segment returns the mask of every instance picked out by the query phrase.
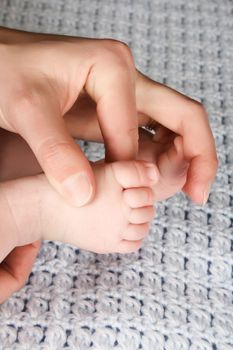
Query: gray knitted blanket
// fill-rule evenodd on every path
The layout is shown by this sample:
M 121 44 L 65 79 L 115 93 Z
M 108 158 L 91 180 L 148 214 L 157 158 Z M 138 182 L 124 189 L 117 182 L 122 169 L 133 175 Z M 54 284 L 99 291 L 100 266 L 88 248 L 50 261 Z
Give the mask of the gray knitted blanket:
M 94 37 L 111 37 L 127 42 L 131 48 L 138 68 L 155 80 L 165 83 L 192 97 L 203 101 L 208 111 L 218 150 L 220 166 L 207 206 L 200 207 L 193 204 L 181 193 L 160 204 L 149 235 L 139 252 L 125 255 L 115 254 L 99 255 L 55 242 L 44 243 L 26 286 L 7 301 L 0 308 L 0 350 L 58 350 L 62 349 L 93 350 L 189 350 L 233 350 L 233 308 L 232 304 L 233 246 L 233 77 L 233 0 L 73 0 L 0 0 L 0 25 L 34 31 Z M 83 147 L 91 159 L 99 159 L 104 152 L 100 145 L 83 143 Z

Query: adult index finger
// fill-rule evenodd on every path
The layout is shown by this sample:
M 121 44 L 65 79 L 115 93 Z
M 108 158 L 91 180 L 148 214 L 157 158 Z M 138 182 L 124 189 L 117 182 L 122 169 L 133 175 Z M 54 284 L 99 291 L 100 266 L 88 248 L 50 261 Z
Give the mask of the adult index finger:
M 96 101 L 98 118 L 106 149 L 106 158 L 108 161 L 121 160 L 127 160 L 136 158 L 138 147 L 138 125 L 136 109 L 135 92 L 135 69 L 132 57 L 130 52 L 126 45 L 120 42 L 111 41 L 107 41 L 108 50 L 104 50 L 102 45 L 101 55 L 92 68 L 89 74 L 85 87 L 92 98 Z

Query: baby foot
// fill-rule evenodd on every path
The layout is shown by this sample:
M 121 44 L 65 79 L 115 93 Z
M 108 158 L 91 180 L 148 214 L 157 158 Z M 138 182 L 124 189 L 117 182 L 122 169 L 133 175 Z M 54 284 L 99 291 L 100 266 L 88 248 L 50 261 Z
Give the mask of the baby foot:
M 85 207 L 77 208 L 70 206 L 55 193 L 43 175 L 38 176 L 43 179 L 44 189 L 41 195 L 42 207 L 42 220 L 43 224 L 42 231 L 45 239 L 53 239 L 72 244 L 80 248 L 100 253 L 108 253 L 112 252 L 127 253 L 135 251 L 141 246 L 142 240 L 149 231 L 149 223 L 154 216 L 154 209 L 153 205 L 154 199 L 151 187 L 158 181 L 158 173 L 155 166 L 152 164 L 140 161 L 125 161 L 105 164 L 97 164 L 93 166 L 94 173 L 97 185 L 97 191 L 94 201 Z
M 146 130 L 140 129 L 139 150 L 137 159 L 154 163 L 157 165 L 159 172 L 159 181 L 154 187 L 154 197 L 155 201 L 160 201 L 169 198 L 182 189 L 186 181 L 189 164 L 185 159 L 183 149 L 182 137 L 178 136 L 170 132 L 166 136 L 166 128 L 161 128 L 159 134 L 154 136 Z

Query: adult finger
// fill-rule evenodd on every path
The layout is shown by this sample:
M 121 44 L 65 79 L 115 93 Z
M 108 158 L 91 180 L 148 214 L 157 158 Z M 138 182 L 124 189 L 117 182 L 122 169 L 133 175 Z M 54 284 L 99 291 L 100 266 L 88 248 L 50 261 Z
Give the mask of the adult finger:
M 33 264 L 40 248 L 41 242 L 37 240 L 36 242 L 29 244 L 25 246 L 17 247 L 1 262 L 0 267 L 0 285 L 5 287 L 0 289 L 0 304 L 2 303 L 14 293 L 24 286 L 32 269 Z
M 48 99 L 48 102 L 41 94 L 36 101 L 34 98 L 33 103 L 27 98 L 21 98 L 17 106 L 17 111 L 14 110 L 14 125 L 15 130 L 26 140 L 36 157 L 52 186 L 71 204 L 77 206 L 81 206 L 88 203 L 94 196 L 94 190 L 95 186 L 94 177 L 91 167 L 88 161 L 82 151 L 69 134 L 65 126 L 64 120 L 60 115 L 60 111 L 53 103 L 53 99 Z
M 191 162 L 188 172 L 187 180 L 183 189 L 192 199 L 195 203 L 203 204 L 207 201 L 211 185 L 216 174 L 218 164 L 214 139 L 210 127 L 207 114 L 203 106 L 199 103 L 168 87 L 153 81 L 138 72 L 137 76 L 136 91 L 136 98 L 138 111 L 146 114 L 157 121 L 164 126 L 183 137 L 184 155 L 187 160 Z
M 138 127 L 135 96 L 135 68 L 132 56 L 128 47 L 123 43 L 111 40 L 112 41 L 101 41 L 101 46 L 100 55 L 96 55 L 96 62 L 91 69 L 85 86 L 87 91 L 97 104 L 97 110 L 98 118 L 106 149 L 106 159 L 111 161 L 120 160 L 128 160 L 136 158 L 138 147 Z
M 64 118 L 67 128 L 71 136 L 82 140 L 97 142 L 103 142 L 103 137 L 99 125 L 96 109 L 96 103 L 86 94 L 80 94 L 78 99 L 71 109 L 65 114 Z

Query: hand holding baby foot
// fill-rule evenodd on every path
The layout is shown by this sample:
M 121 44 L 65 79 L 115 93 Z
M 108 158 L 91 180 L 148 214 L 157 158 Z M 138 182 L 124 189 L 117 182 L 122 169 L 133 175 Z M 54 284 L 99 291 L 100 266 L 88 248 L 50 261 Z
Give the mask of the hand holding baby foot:
M 177 138 L 171 147 L 156 158 L 164 178 L 169 174 L 167 178 L 174 181 L 174 169 L 182 168 L 178 159 L 182 160 L 181 148 L 191 164 L 184 188 L 194 201 L 201 203 L 205 202 L 208 196 L 208 189 L 216 173 L 217 161 L 213 138 L 204 108 L 198 103 L 175 91 L 155 82 L 144 76 L 135 69 L 130 51 L 125 44 L 109 40 L 95 41 L 73 38 L 33 34 L 0 28 L 1 34 L 1 46 L 2 77 L 3 85 L 0 112 L 1 126 L 9 130 L 18 132 L 28 141 L 53 186 L 66 197 L 71 192 L 73 198 L 72 202 L 79 206 L 94 197 L 95 189 L 94 177 L 88 162 L 67 133 L 62 118 L 73 105 L 84 85 L 98 105 L 98 116 L 102 129 L 98 136 L 100 139 L 104 135 L 108 153 L 112 160 L 134 158 L 137 148 L 137 129 L 136 112 L 143 117 L 152 117 L 174 132 L 183 136 L 183 147 Z M 65 196 L 64 181 L 68 176 L 81 171 L 85 172 L 93 190 L 82 191 L 86 187 L 76 183 L 76 191 L 69 191 Z M 142 204 L 138 199 L 138 195 L 130 188 L 124 189 L 119 181 L 115 188 L 121 188 L 122 196 L 121 201 L 124 208 Z M 157 199 L 161 199 L 176 192 L 187 174 L 185 172 L 171 188 L 161 181 L 157 188 Z M 15 274 L 16 270 L 9 268 L 9 264 L 14 263 L 18 253 L 23 251 L 17 247 L 3 262 L 1 271 Z M 97 63 L 90 66 L 102 68 L 89 74 L 89 84 L 85 78 L 85 72 L 90 73 L 88 67 L 93 61 Z M 136 208 L 137 215 L 145 220 L 150 210 Z M 17 270 L 23 279 L 17 279 L 12 291 L 19 287 L 26 275 Z M 26 193 L 34 188 L 35 178 L 27 181 Z M 84 47 L 83 53 L 91 52 L 90 59 L 85 55 L 77 59 L 80 46 Z M 127 217 L 125 222 L 120 220 L 121 225 L 116 227 L 126 228 L 126 222 L 130 223 L 131 217 Z M 36 255 L 34 254 L 28 265 L 21 269 L 27 271 Z M 109 123 L 108 116 L 111 112 L 114 129 Z M 48 41 L 51 63 L 47 60 Z M 108 68 L 105 83 L 103 85 L 103 74 Z M 35 237 L 28 237 L 22 244 L 26 244 Z M 118 88 L 113 92 L 108 86 L 113 85 Z M 120 143 L 123 135 L 127 145 Z M 97 57 L 93 48 L 102 53 Z M 110 63 L 102 65 L 103 58 Z M 63 80 L 65 71 L 68 84 Z M 78 80 L 74 78 L 73 72 L 77 73 Z M 26 122 L 22 124 L 21 113 Z M 135 224 L 141 228 L 146 224 Z M 26 61 L 33 69 L 29 70 Z M 57 73 L 51 78 L 51 72 Z M 52 63 L 53 70 L 48 69 Z M 31 76 L 28 71 L 36 73 Z M 61 80 L 59 72 L 63 72 Z M 39 74 L 45 69 L 45 74 Z M 30 190 L 30 181 L 33 185 Z M 100 79 L 101 84 L 97 84 Z
M 151 80 L 147 77 L 143 76 L 139 71 L 136 75 L 136 102 L 138 122 L 138 126 L 144 126 L 151 120 L 159 122 L 163 128 L 168 130 L 174 135 L 179 135 L 182 137 L 183 151 L 185 158 L 190 163 L 185 183 L 182 189 L 195 202 L 199 204 L 204 204 L 207 200 L 210 186 L 215 176 L 217 168 L 217 158 L 214 140 L 208 121 L 208 116 L 203 106 L 196 101 L 191 99 L 175 90 Z M 95 104 L 84 92 L 81 97 L 66 115 L 69 130 L 73 135 L 87 140 L 102 142 L 103 138 L 98 123 Z M 79 123 L 75 124 L 75 119 L 79 119 Z M 88 130 L 91 125 L 91 132 Z
M 58 239 L 90 250 L 97 249 L 90 245 L 82 245 L 82 241 L 72 240 L 75 236 L 77 240 L 80 235 L 75 235 L 71 232 L 84 232 L 85 236 L 88 228 L 90 238 L 95 229 L 100 242 L 98 249 L 102 243 L 102 250 L 106 240 L 101 234 L 107 230 L 117 229 L 116 235 L 119 234 L 118 229 L 126 232 L 134 230 L 138 232 L 139 228 L 143 235 L 146 230 L 146 222 L 132 222 L 128 220 L 129 227 L 126 230 L 126 223 L 123 224 L 117 215 L 123 213 L 119 209 L 119 203 L 126 208 L 124 201 L 129 205 L 131 209 L 137 209 L 132 206 L 147 207 L 152 205 L 155 198 L 159 200 L 166 198 L 181 189 L 186 178 L 187 170 L 187 164 L 184 160 L 182 149 L 181 137 L 177 138 L 173 144 L 174 134 L 164 137 L 165 130 L 163 130 L 163 144 L 157 135 L 157 143 L 153 142 L 151 134 L 144 130 L 140 130 L 140 147 L 139 158 L 159 165 L 158 171 L 160 172 L 161 176 L 157 185 L 147 182 L 135 184 L 135 177 L 140 181 L 145 180 L 146 176 L 142 177 L 140 170 L 145 162 L 139 163 L 141 167 L 135 166 L 139 162 L 132 162 L 130 170 L 126 163 L 101 164 L 93 166 L 94 173 L 98 184 L 98 195 L 92 206 L 81 208 L 76 212 L 76 208 L 71 208 L 65 205 L 59 196 L 56 197 L 54 192 L 48 185 L 46 181 L 41 181 L 47 186 L 35 185 L 31 187 L 30 182 L 36 181 L 32 178 L 22 179 L 20 192 L 24 192 L 23 188 L 26 188 L 25 192 L 28 196 L 34 190 L 40 187 L 40 194 L 42 198 L 44 217 L 48 217 L 48 222 L 42 230 L 44 239 L 49 234 L 49 239 Z M 105 220 L 98 229 L 98 225 L 89 227 L 90 217 L 94 220 L 90 222 L 97 222 L 106 210 L 111 211 L 110 216 L 116 218 L 116 222 L 113 226 L 112 220 L 110 220 L 108 229 Z M 17 150 L 19 151 L 21 147 L 23 152 L 20 157 L 22 160 L 25 153 L 28 165 L 29 154 L 28 146 L 17 138 Z M 145 191 L 149 197 L 149 203 L 140 203 L 138 196 L 146 196 Z M 24 241 L 20 244 L 26 244 L 37 239 L 37 236 L 30 236 L 25 241 L 26 234 L 24 234 Z M 64 216 L 61 217 L 57 216 L 55 208 L 57 208 L 58 212 L 67 213 L 68 217 L 64 222 Z M 14 197 L 15 190 L 11 182 L 11 196 Z M 147 165 L 146 168 L 151 172 L 156 167 Z M 31 217 L 35 223 L 35 213 L 31 211 Z M 10 134 L 7 137 L 16 139 L 16 135 Z M 135 212 L 149 212 L 144 208 Z M 29 165 L 28 174 L 24 175 L 29 175 L 33 165 Z M 16 200 L 15 208 L 22 207 Z M 152 186 L 155 190 L 155 197 L 152 196 Z M 10 162 L 10 155 L 14 152 L 8 152 L 8 159 Z M 147 189 L 137 188 L 143 186 L 149 187 Z M 11 145 L 9 138 L 6 145 Z M 38 172 L 38 164 L 35 163 L 36 169 Z M 50 201 L 53 197 L 53 202 L 47 205 Z M 77 218 L 77 222 L 72 219 L 73 217 Z M 125 182 L 127 178 L 131 181 Z M 114 168 L 114 172 L 109 170 Z M 110 177 L 110 173 L 115 176 Z M 26 230 L 23 226 L 21 230 Z M 20 194 L 19 199 L 23 197 Z M 151 220 L 149 217 L 147 223 Z M 135 224 L 140 226 L 131 226 Z M 66 225 L 67 222 L 72 224 Z M 137 240 L 135 236 L 133 240 Z M 113 249 L 113 246 L 108 248 Z
M 50 187 L 43 175 L 38 177 L 30 177 L 17 181 L 22 190 L 18 192 L 19 198 L 14 198 L 15 191 L 11 192 L 15 210 L 17 211 L 18 204 L 22 199 L 22 192 L 26 198 L 34 198 L 35 204 L 29 204 L 28 217 L 33 223 L 39 217 L 33 209 L 38 203 L 35 195 L 31 196 L 35 188 L 39 189 L 42 197 L 43 217 L 42 233 L 44 238 L 62 240 L 85 249 L 101 252 L 117 251 L 121 253 L 135 251 L 140 247 L 142 240 L 148 232 L 149 222 L 153 217 L 154 212 L 152 207 L 153 201 L 167 198 L 181 189 L 186 178 L 187 170 L 187 165 L 183 157 L 181 138 L 161 128 L 153 142 L 153 135 L 144 130 L 140 130 L 139 155 L 138 157 L 151 163 L 158 163 L 158 169 L 144 162 L 122 162 L 104 165 L 94 165 L 93 169 L 98 183 L 98 190 L 96 200 L 91 205 L 78 209 L 69 207 Z M 0 280 L 8 287 L 0 292 L 0 303 L 21 287 L 26 281 L 39 248 L 39 244 L 27 244 L 29 242 L 39 237 L 31 237 L 27 229 L 31 222 L 27 222 L 27 227 L 21 223 L 24 240 L 19 243 L 28 245 L 17 247 L 4 259 L 0 266 Z M 8 163 L 3 165 L 0 179 L 14 178 L 18 176 L 24 176 L 34 174 L 41 171 L 38 163 L 26 143 L 16 135 L 5 132 L 2 136 L 2 148 L 7 156 Z M 161 173 L 157 183 L 150 179 L 152 173 L 156 177 L 157 170 Z M 15 161 L 19 158 L 27 165 L 22 173 L 21 163 Z M 95 135 L 95 130 L 89 125 L 89 134 Z M 154 194 L 151 188 L 155 189 Z
M 93 169 L 97 185 L 96 197 L 92 203 L 80 208 L 73 207 L 66 203 L 53 189 L 49 184 L 44 174 L 1 183 L 1 190 L 7 200 L 10 210 L 8 214 L 12 216 L 11 235 L 13 239 L 14 246 L 25 245 L 38 239 L 57 240 L 74 245 L 80 248 L 100 253 L 118 252 L 123 253 L 135 251 L 140 247 L 143 238 L 148 233 L 149 223 L 154 215 L 152 186 L 158 181 L 158 174 L 155 165 L 140 161 L 125 161 L 105 164 L 94 164 Z M 22 214 L 27 211 L 27 216 Z
M 81 248 L 100 253 L 108 253 L 112 252 L 127 253 L 137 250 L 141 246 L 142 240 L 148 232 L 149 228 L 149 223 L 154 216 L 153 200 L 153 193 L 151 188 L 158 180 L 158 173 L 156 167 L 152 164 L 140 161 L 127 161 L 105 164 L 93 164 L 93 170 L 95 175 L 97 186 L 97 192 L 94 201 L 90 204 L 81 208 L 75 208 L 68 205 L 53 191 L 45 179 L 43 174 L 38 176 L 41 198 L 43 204 L 41 213 L 43 238 L 48 239 L 54 239 L 69 243 Z
M 17 226 L 20 230 L 15 230 L 12 226 L 12 251 L 1 257 L 3 260 L 0 265 L 0 284 L 4 284 L 6 288 L 0 290 L 0 303 L 23 286 L 27 279 L 39 249 L 40 241 L 29 244 L 39 238 L 62 240 L 85 249 L 101 252 L 129 252 L 137 250 L 141 246 L 142 240 L 149 231 L 149 222 L 154 216 L 152 187 L 157 178 L 155 165 L 142 162 L 122 162 L 104 165 L 97 165 L 93 166 L 98 185 L 97 197 L 94 202 L 82 209 L 71 207 L 64 202 L 49 185 L 44 175 L 34 176 L 29 176 L 42 171 L 32 152 L 23 139 L 13 133 L 3 132 L 1 136 L 1 148 L 7 156 L 7 163 L 3 162 L 0 175 L 1 181 L 5 181 L 1 185 L 1 191 L 5 193 L 11 206 L 12 223 L 17 217 Z M 39 203 L 43 211 L 39 213 L 36 209 Z M 12 181 L 5 180 L 28 176 L 28 177 Z M 28 213 L 26 216 L 19 212 L 19 208 Z M 41 200 L 39 200 L 38 193 L 40 193 Z M 22 169 L 21 163 L 26 166 Z M 43 219 L 38 221 L 39 216 Z M 14 238 L 17 232 L 17 239 Z M 16 161 L 20 158 L 20 162 Z
M 154 137 L 151 133 L 144 129 L 140 128 L 139 133 L 139 151 L 137 157 L 137 159 L 151 162 L 157 165 L 161 177 L 156 185 L 154 201 L 158 201 L 163 200 L 172 196 L 177 192 L 182 190 L 187 178 L 189 163 L 184 156 L 184 150 L 182 137 L 168 129 L 157 123 L 156 134 Z M 84 92 L 78 101 L 66 116 L 66 124 L 72 136 L 87 140 L 99 142 L 103 142 L 101 131 L 96 117 L 95 104 Z M 139 113 L 138 116 L 138 124 L 142 126 L 151 125 L 151 119 Z
M 82 151 L 74 141 L 67 131 L 63 118 L 65 114 L 73 105 L 83 88 L 96 101 L 98 112 L 98 117 L 105 143 L 107 156 L 110 161 L 135 159 L 137 152 L 137 143 L 138 133 L 136 115 L 135 86 L 135 69 L 133 57 L 127 45 L 116 40 L 83 38 L 25 32 L 0 27 L 0 126 L 5 129 L 19 134 L 27 141 L 51 184 L 67 201 L 75 206 L 82 206 L 91 201 L 95 195 L 95 180 L 89 163 Z M 109 128 L 108 115 L 111 110 L 111 123 L 113 127 Z M 126 139 L 123 146 L 121 142 L 122 138 Z
M 138 249 L 144 236 L 148 233 L 148 220 L 152 218 L 153 210 L 151 205 L 155 199 L 160 200 L 171 196 L 182 188 L 186 178 L 187 170 L 187 163 L 184 159 L 181 138 L 161 127 L 157 132 L 155 137 L 145 130 L 140 130 L 139 154 L 137 158 L 158 164 L 161 175 L 156 186 L 132 188 L 133 185 L 130 172 L 117 163 L 114 170 L 117 181 L 115 181 L 117 196 L 114 200 L 114 205 L 105 203 L 106 197 L 111 202 L 109 194 L 103 198 L 98 195 L 99 207 L 95 201 L 95 210 L 87 207 L 89 211 L 80 216 L 84 221 L 84 231 L 74 219 L 77 213 L 69 212 L 70 208 L 65 207 L 68 217 L 64 222 L 64 216 L 60 217 L 61 225 L 57 219 L 57 212 L 65 212 L 62 206 L 56 212 L 60 198 L 54 200 L 55 192 L 50 192 L 50 201 L 44 200 L 43 204 L 51 202 L 52 197 L 54 204 L 47 209 L 55 208 L 50 215 L 45 214 L 45 218 L 53 228 L 49 225 L 45 227 L 44 237 L 60 239 L 98 252 L 115 251 L 118 244 L 117 252 L 129 252 Z M 33 154 L 25 142 L 18 136 L 6 132 L 2 136 L 2 146 L 7 157 L 8 164 L 3 163 L 1 179 L 14 178 L 18 176 L 24 176 L 39 173 L 41 169 Z M 16 247 L 5 259 L 1 266 L 0 279 L 8 285 L 8 294 L 0 292 L 0 302 L 8 297 L 25 283 L 39 248 L 35 249 L 30 244 L 24 247 Z M 101 134 L 94 118 L 89 118 L 88 126 L 85 130 L 87 139 L 101 139 Z M 68 126 L 72 128 L 71 133 L 75 136 L 81 121 L 77 118 L 73 119 L 67 117 Z M 115 207 L 114 217 L 115 225 L 111 219 L 111 215 L 107 216 L 109 226 L 106 221 L 99 223 L 99 219 L 103 217 L 103 211 L 111 214 L 109 210 L 114 211 Z M 25 263 L 14 265 L 15 257 L 20 256 L 24 248 Z M 100 171 L 103 165 L 95 165 L 96 175 L 101 183 Z M 34 177 L 27 180 L 24 184 L 34 183 L 34 189 L 37 185 L 35 181 L 42 180 Z M 85 230 L 87 222 L 90 226 L 92 221 L 91 233 L 89 240 Z M 112 230 L 114 226 L 115 249 L 113 245 L 112 235 L 103 236 Z M 23 169 L 16 160 L 20 158 L 28 166 Z M 121 207 L 127 212 L 132 214 L 122 219 Z M 98 242 L 93 233 L 97 228 L 100 234 Z M 39 185 L 40 190 L 48 185 L 43 178 L 43 187 Z M 125 182 L 130 173 L 130 184 Z M 24 194 L 31 191 L 29 186 Z M 121 204 L 120 209 L 117 203 L 116 198 Z M 152 187 L 156 188 L 153 197 Z M 109 173 L 106 167 L 103 173 Z M 80 231 L 85 237 L 80 238 Z M 110 189 L 113 196 L 113 189 L 111 185 Z M 93 106 L 89 106 L 91 112 Z M 62 230 L 57 232 L 58 227 Z M 148 168 L 153 171 L 153 167 Z M 106 191 L 101 192 L 105 195 Z M 35 220 L 32 214 L 31 218 Z

